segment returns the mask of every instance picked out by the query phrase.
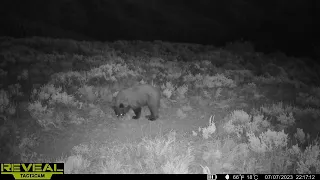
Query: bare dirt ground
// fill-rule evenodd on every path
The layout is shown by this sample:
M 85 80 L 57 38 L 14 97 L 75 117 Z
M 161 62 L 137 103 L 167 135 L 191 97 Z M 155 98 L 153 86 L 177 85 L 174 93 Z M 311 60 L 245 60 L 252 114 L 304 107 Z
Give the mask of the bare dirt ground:
M 103 120 L 91 123 L 88 125 L 73 126 L 68 129 L 52 135 L 48 135 L 48 141 L 41 142 L 36 150 L 37 153 L 50 158 L 57 158 L 63 156 L 67 156 L 73 147 L 82 143 L 87 143 L 92 141 L 96 142 L 105 143 L 113 141 L 122 142 L 128 142 L 137 141 L 146 136 L 153 136 L 166 133 L 167 132 L 173 130 L 180 132 L 187 132 L 192 133 L 192 130 L 197 131 L 199 127 L 203 127 L 208 126 L 210 114 L 206 109 L 201 110 L 197 109 L 193 109 L 186 113 L 186 118 L 180 118 L 176 115 L 177 107 L 174 108 L 162 108 L 160 113 L 161 117 L 155 121 L 148 121 L 144 116 L 148 114 L 149 110 L 146 108 L 143 109 L 142 115 L 139 120 L 130 119 L 117 119 L 115 118 Z M 220 110 L 216 109 L 211 112 L 215 114 L 215 122 L 220 121 L 224 113 Z M 128 115 L 131 117 L 132 114 Z

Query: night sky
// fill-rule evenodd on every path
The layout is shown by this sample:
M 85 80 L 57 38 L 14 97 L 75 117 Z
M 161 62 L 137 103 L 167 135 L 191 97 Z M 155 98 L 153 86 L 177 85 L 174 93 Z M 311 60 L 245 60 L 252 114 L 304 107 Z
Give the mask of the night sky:
M 69 38 L 79 40 L 110 41 L 119 40 L 144 40 L 149 41 L 158 40 L 174 42 L 184 42 L 206 44 L 211 44 L 217 46 L 222 46 L 229 42 L 240 40 L 251 41 L 255 46 L 257 51 L 261 51 L 266 53 L 280 51 L 292 56 L 303 56 L 320 57 L 316 53 L 320 50 L 319 37 L 320 23 L 318 10 L 320 3 L 315 0 L 226 0 L 219 1 L 211 0 L 198 0 L 194 1 L 178 0 L 2 0 L 0 4 L 1 22 L 0 35 L 17 37 L 40 36 L 59 38 Z

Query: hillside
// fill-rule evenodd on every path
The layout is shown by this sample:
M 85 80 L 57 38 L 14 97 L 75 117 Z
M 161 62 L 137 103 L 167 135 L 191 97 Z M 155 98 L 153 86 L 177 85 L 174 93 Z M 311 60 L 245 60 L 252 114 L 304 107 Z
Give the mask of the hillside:
M 237 173 L 284 173 L 288 174 L 307 173 L 320 173 L 319 140 L 317 136 L 320 130 L 320 114 L 319 65 L 308 59 L 292 58 L 280 53 L 266 55 L 254 51 L 254 47 L 248 42 L 237 42 L 229 44 L 224 49 L 196 44 L 186 44 L 157 41 L 151 42 L 135 41 L 98 42 L 34 37 L 20 39 L 0 37 L 0 58 L 1 97 L 0 106 L 0 162 L 65 162 L 65 173 Z M 149 113 L 147 108 L 143 109 L 142 118 L 134 121 L 132 111 L 122 119 L 117 119 L 111 107 L 113 98 L 119 90 L 143 83 L 151 84 L 161 89 L 161 99 L 160 118 L 152 123 L 143 117 Z

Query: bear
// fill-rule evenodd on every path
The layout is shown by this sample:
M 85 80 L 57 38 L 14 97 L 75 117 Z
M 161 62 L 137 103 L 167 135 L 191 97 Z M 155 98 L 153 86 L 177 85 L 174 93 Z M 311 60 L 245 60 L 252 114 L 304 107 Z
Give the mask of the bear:
M 160 90 L 155 87 L 151 85 L 145 84 L 141 84 L 143 85 L 138 85 L 119 91 L 117 95 L 114 100 L 114 103 L 113 108 L 115 113 L 118 118 L 123 116 L 131 109 L 133 110 L 135 114 L 136 115 L 131 118 L 135 119 L 139 119 L 141 115 L 141 111 L 143 106 L 148 106 L 151 115 L 147 115 L 146 118 L 151 121 L 153 121 L 159 118 L 159 114 L 160 102 L 161 95 Z

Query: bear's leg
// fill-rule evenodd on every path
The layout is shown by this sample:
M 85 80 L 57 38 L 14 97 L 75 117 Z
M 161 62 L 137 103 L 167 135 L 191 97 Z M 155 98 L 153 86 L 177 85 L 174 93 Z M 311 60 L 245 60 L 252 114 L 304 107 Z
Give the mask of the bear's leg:
M 135 119 L 139 119 L 141 115 L 141 112 L 142 108 L 140 107 L 138 108 L 134 108 L 133 110 L 135 114 L 136 115 L 131 118 Z
M 151 114 L 146 116 L 147 119 L 151 121 L 153 121 L 157 119 L 158 118 L 159 118 L 157 107 L 151 106 L 149 106 L 149 109 Z

